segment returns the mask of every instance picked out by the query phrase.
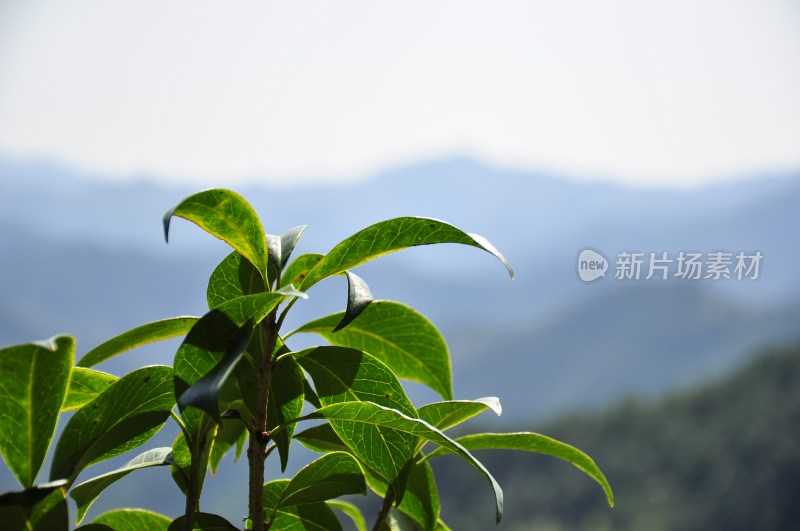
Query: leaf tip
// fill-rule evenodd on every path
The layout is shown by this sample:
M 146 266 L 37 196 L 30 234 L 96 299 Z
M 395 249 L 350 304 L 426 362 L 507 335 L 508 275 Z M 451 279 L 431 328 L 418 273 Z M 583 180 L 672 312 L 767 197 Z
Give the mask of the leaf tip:
M 162 220 L 165 240 L 166 243 L 168 243 L 168 238 L 170 223 L 172 217 L 175 211 L 175 208 L 170 208 L 164 215 Z

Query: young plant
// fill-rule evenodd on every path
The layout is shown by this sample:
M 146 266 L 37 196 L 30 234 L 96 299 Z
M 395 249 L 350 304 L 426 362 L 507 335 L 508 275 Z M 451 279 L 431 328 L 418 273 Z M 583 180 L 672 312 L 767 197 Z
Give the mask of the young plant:
M 166 466 L 185 497 L 184 515 L 175 520 L 144 510 L 119 509 L 105 514 L 78 529 L 147 529 L 170 530 L 237 529 L 222 517 L 200 511 L 201 495 L 209 469 L 215 471 L 228 451 L 238 457 L 246 445 L 249 469 L 246 529 L 342 529 L 335 510 L 350 518 L 359 531 L 367 530 L 364 516 L 355 505 L 337 498 L 372 491 L 383 499 L 372 530 L 444 530 L 431 458 L 453 452 L 477 469 L 491 487 L 497 523 L 503 515 L 502 488 L 471 451 L 497 448 L 544 453 L 570 462 L 599 483 L 612 506 L 614 496 L 603 474 L 588 456 L 568 445 L 535 433 L 484 433 L 453 438 L 446 431 L 488 409 L 501 414 L 499 399 L 454 400 L 449 353 L 443 337 L 429 320 L 408 306 L 392 301 L 374 301 L 366 283 L 351 270 L 378 256 L 413 246 L 454 242 L 489 251 L 514 275 L 505 258 L 484 238 L 435 219 L 405 217 L 379 222 L 345 239 L 326 254 L 303 254 L 289 261 L 305 227 L 296 227 L 278 236 L 267 234 L 252 207 L 235 192 L 213 188 L 187 197 L 163 217 L 166 238 L 173 216 L 185 218 L 234 248 L 211 274 L 207 291 L 209 312 L 201 317 L 178 317 L 142 325 L 104 343 L 84 355 L 73 368 L 75 341 L 68 336 L 0 349 L 0 452 L 25 490 L 0 496 L 0 517 L 8 529 L 68 529 L 67 492 L 77 505 L 77 524 L 104 488 L 143 467 Z M 348 278 L 348 296 L 345 311 L 309 322 L 288 333 L 281 329 L 290 310 L 317 283 L 338 274 Z M 171 366 L 145 366 L 119 378 L 91 368 L 139 345 L 185 335 Z M 77 476 L 91 465 L 140 447 L 171 418 L 181 430 L 172 447 L 149 449 L 118 469 L 75 484 Z M 295 441 L 322 455 L 289 479 L 265 479 L 265 460 L 275 452 L 284 471 Z M 34 483 L 55 430 L 59 411 L 75 410 L 56 444 L 48 483 Z M 432 388 L 443 400 L 416 408 L 408 398 L 399 379 L 415 381 Z M 292 335 L 309 333 L 320 335 L 328 344 L 300 350 L 291 349 Z M 299 432 L 307 421 L 317 421 Z

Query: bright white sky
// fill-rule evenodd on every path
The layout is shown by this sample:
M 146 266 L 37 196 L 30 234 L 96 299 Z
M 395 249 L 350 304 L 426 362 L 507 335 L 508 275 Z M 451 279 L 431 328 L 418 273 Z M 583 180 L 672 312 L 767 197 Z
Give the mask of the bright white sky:
M 800 166 L 800 6 L 793 0 L 724 0 L 500 1 L 454 0 L 252 2 L 63 0 L 59 1 L 0 0 L 0 155 L 42 156 L 115 177 L 152 171 L 166 180 L 256 179 L 277 183 L 306 180 L 353 180 L 393 165 L 464 153 L 503 166 L 546 169 L 640 183 L 693 183 L 760 170 Z

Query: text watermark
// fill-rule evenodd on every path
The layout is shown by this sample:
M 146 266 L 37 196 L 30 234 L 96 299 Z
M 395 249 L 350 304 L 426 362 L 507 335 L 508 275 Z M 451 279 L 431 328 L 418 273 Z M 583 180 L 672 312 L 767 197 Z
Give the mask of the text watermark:
M 759 251 L 739 251 L 735 252 L 719 251 L 706 252 L 682 251 L 671 253 L 665 251 L 645 252 L 627 250 L 616 253 L 613 266 L 601 252 L 591 249 L 583 249 L 578 256 L 578 277 L 586 283 L 605 277 L 608 271 L 612 269 L 614 279 L 624 281 L 631 280 L 670 279 L 719 281 L 724 280 L 758 280 L 764 255 Z

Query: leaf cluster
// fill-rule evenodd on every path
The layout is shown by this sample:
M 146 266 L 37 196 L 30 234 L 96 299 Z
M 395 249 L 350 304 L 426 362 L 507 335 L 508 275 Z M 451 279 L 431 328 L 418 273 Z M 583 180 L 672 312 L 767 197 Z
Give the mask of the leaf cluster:
M 185 218 L 230 245 L 232 251 L 211 273 L 207 289 L 208 313 L 198 317 L 177 317 L 145 324 L 108 340 L 74 362 L 75 340 L 68 336 L 0 349 L 0 452 L 24 490 L 0 496 L 0 512 L 9 529 L 68 529 L 67 495 L 75 501 L 79 525 L 93 502 L 108 486 L 143 468 L 164 466 L 186 499 L 184 515 L 175 520 L 144 510 L 121 509 L 104 514 L 78 529 L 237 529 L 222 517 L 200 511 L 200 500 L 208 471 L 215 471 L 230 451 L 237 459 L 247 446 L 249 494 L 246 529 L 341 529 L 339 516 L 351 519 L 358 530 L 366 530 L 366 520 L 357 507 L 340 497 L 371 492 L 383 499 L 373 530 L 443 530 L 438 492 L 430 461 L 445 453 L 456 454 L 478 471 L 489 485 L 497 523 L 503 515 L 503 493 L 497 481 L 472 452 L 494 448 L 544 453 L 568 461 L 597 481 L 613 505 L 613 492 L 592 459 L 573 447 L 536 433 L 448 435 L 447 431 L 486 410 L 501 412 L 498 398 L 454 399 L 449 351 L 441 334 L 427 318 L 400 302 L 374 300 L 367 283 L 352 271 L 354 267 L 385 254 L 421 244 L 455 243 L 483 249 L 501 261 L 513 278 L 513 271 L 501 253 L 484 238 L 435 219 L 406 217 L 379 222 L 342 241 L 325 254 L 292 255 L 305 227 L 295 227 L 278 236 L 266 233 L 258 215 L 244 198 L 229 190 L 211 189 L 187 197 L 164 216 L 165 238 L 175 217 Z M 344 311 L 305 324 L 288 333 L 281 330 L 287 314 L 318 283 L 334 276 L 345 276 L 349 285 Z M 171 366 L 144 366 L 120 377 L 96 370 L 94 366 L 139 346 L 172 337 L 184 337 Z M 116 470 L 77 483 L 77 477 L 94 464 L 140 448 L 171 419 L 181 430 L 171 447 L 147 449 Z M 276 450 L 283 471 L 295 443 L 322 454 L 290 478 L 265 479 L 263 462 Z M 48 483 L 35 483 L 61 412 L 75 410 L 55 444 Z M 418 408 L 408 398 L 400 379 L 423 383 L 442 399 Z M 301 350 L 291 348 L 294 334 L 317 334 L 326 344 Z

